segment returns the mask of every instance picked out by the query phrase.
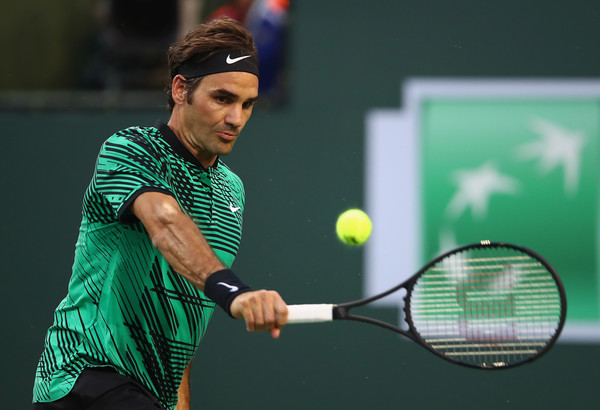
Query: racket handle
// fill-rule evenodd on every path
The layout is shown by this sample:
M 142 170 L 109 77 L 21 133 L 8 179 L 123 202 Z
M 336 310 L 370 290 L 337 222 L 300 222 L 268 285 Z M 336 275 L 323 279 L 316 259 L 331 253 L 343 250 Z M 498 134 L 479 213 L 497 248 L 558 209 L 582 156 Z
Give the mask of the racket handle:
M 325 322 L 333 320 L 333 304 L 303 304 L 299 305 L 288 305 L 288 324 Z

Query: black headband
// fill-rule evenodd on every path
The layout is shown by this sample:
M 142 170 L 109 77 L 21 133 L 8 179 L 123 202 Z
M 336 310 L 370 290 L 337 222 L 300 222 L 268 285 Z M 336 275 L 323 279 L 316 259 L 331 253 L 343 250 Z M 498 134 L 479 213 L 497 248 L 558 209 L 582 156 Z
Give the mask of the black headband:
M 259 76 L 258 58 L 250 54 L 237 50 L 224 50 L 206 59 L 206 54 L 202 54 L 196 55 L 185 61 L 177 68 L 175 75 L 180 74 L 187 79 L 225 72 L 247 72 Z

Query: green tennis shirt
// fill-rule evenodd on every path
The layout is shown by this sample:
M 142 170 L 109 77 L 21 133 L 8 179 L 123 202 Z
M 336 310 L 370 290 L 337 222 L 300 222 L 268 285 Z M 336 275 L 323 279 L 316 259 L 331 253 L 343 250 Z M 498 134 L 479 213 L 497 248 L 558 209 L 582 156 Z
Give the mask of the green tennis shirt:
M 153 393 L 166 408 L 172 408 L 177 402 L 177 390 L 184 371 L 201 341 L 214 310 L 214 303 L 184 278 L 173 270 L 153 244 L 143 225 L 131 212 L 131 204 L 142 192 L 155 191 L 172 195 L 197 225 L 222 263 L 230 267 L 238 250 L 241 238 L 244 192 L 241 180 L 220 160 L 206 170 L 186 148 L 165 123 L 160 123 L 155 127 L 134 127 L 123 130 L 110 137 L 101 148 L 92 180 L 84 196 L 82 219 L 68 292 L 55 311 L 53 324 L 48 330 L 42 355 L 37 368 L 33 394 L 33 402 L 55 401 L 66 395 L 71 389 L 82 370 L 87 367 L 112 366 L 119 372 L 140 383 Z

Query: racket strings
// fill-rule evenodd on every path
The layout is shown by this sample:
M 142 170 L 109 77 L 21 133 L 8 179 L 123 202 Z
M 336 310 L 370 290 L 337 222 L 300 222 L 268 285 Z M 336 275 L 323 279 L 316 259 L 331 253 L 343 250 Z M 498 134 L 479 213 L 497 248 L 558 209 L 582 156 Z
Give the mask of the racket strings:
M 449 255 L 425 272 L 416 283 L 410 298 L 410 314 L 415 330 L 430 347 L 440 353 L 462 363 L 479 367 L 502 367 L 525 361 L 543 350 L 556 333 L 559 326 L 562 308 L 560 294 L 554 277 L 541 262 L 529 255 L 512 248 L 491 247 L 472 249 Z

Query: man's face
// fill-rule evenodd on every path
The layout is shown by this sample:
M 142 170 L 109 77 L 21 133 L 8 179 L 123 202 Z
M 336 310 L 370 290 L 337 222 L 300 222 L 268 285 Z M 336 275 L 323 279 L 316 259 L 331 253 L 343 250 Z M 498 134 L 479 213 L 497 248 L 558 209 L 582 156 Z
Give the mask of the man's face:
M 180 115 L 180 126 L 178 135 L 186 147 L 199 159 L 203 166 L 207 167 L 213 164 L 217 156 L 229 154 L 232 150 L 236 140 L 251 115 L 254 104 L 258 97 L 258 78 L 253 74 L 242 72 L 227 72 L 205 76 L 192 94 L 191 103 L 185 101 L 179 105 Z

